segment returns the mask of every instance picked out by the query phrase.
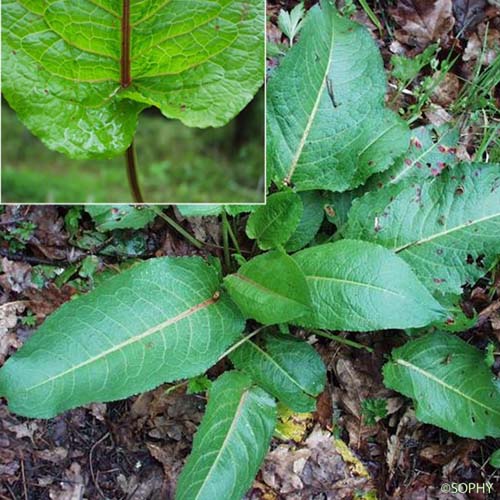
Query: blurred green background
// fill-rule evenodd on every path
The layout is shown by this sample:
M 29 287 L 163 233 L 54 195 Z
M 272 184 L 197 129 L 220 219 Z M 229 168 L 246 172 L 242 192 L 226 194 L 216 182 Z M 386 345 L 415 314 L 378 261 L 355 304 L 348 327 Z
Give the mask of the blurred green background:
M 146 202 L 168 203 L 195 202 L 241 203 L 264 202 L 264 99 L 262 90 L 251 103 L 227 126 L 220 128 L 199 129 L 189 128 L 177 121 L 165 119 L 155 108 L 144 111 L 140 117 L 135 141 L 140 182 Z M 5 101 L 2 101 L 2 202 L 65 203 L 132 202 L 127 180 L 124 158 L 120 156 L 110 160 L 72 160 L 59 153 L 51 151 L 25 128 Z

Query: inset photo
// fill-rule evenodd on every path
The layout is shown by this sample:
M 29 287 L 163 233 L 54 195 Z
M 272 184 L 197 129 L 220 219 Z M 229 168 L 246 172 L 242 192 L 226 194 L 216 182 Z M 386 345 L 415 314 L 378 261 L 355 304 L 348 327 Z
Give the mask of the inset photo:
M 207 2 L 192 0 L 152 1 L 110 0 L 105 2 L 58 0 L 35 2 L 5 0 L 2 4 L 2 164 L 1 201 L 15 203 L 249 203 L 265 203 L 265 163 L 264 144 L 265 0 L 214 0 Z

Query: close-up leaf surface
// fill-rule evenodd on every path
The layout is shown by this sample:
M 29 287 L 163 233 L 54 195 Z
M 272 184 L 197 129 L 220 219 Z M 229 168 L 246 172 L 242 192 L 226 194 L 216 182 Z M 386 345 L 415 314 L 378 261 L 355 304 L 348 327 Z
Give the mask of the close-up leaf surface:
M 393 162 L 407 150 L 409 143 L 409 132 L 406 123 L 384 105 L 386 82 L 382 58 L 375 43 L 366 28 L 339 15 L 329 0 L 324 1 L 310 9 L 304 21 L 299 40 L 289 52 L 269 80 L 267 96 L 268 142 L 268 159 L 271 176 L 277 185 L 290 184 L 300 191 L 319 189 L 343 191 L 357 187 L 371 175 L 389 168 Z
M 238 271 L 225 277 L 224 282 L 232 300 L 237 304 L 245 317 L 254 319 L 265 325 L 284 323 L 308 313 L 311 309 L 311 300 L 305 276 L 293 258 L 286 254 L 278 251 L 273 251 L 258 256 L 241 266 Z
M 176 500 L 241 499 L 250 487 L 267 451 L 276 423 L 276 404 L 273 398 L 259 387 L 255 386 L 248 375 L 235 371 L 225 373 L 213 383 L 209 393 L 209 401 L 201 424 L 194 438 L 192 451 L 180 476 L 177 485 Z
M 393 250 L 409 264 L 426 287 L 435 292 L 460 294 L 464 284 L 472 284 L 485 274 L 499 252 L 500 244 L 500 164 L 464 163 L 454 168 L 447 170 L 437 177 L 389 186 L 377 192 L 371 193 L 354 202 L 350 212 L 348 226 L 344 234 L 349 238 L 358 238 L 375 242 Z
M 132 142 L 138 115 L 145 107 L 156 106 L 167 117 L 181 120 L 186 125 L 199 127 L 222 126 L 235 116 L 252 98 L 262 84 L 264 72 L 264 0 L 215 0 L 208 2 L 172 0 L 167 2 L 118 0 L 48 0 L 38 1 L 5 0 L 2 4 L 3 94 L 23 123 L 50 148 L 74 158 L 111 157 L 123 152 Z
M 388 387 L 398 391 L 414 400 L 417 419 L 432 424 L 464 437 L 481 439 L 487 436 L 500 437 L 500 384 L 491 371 L 484 362 L 484 353 L 452 334 L 436 332 L 408 342 L 404 346 L 393 350 L 390 361 L 384 366 L 384 382 Z
M 296 323 L 308 327 L 325 328 L 336 330 L 361 331 L 402 328 L 423 327 L 444 316 L 444 310 L 419 281 L 407 263 L 402 259 L 383 247 L 369 242 L 352 240 L 342 240 L 335 243 L 319 245 L 296 253 L 293 257 L 306 276 L 311 294 L 313 312 L 300 318 Z
M 303 340 L 298 339 L 289 335 L 277 334 L 266 334 L 263 339 L 264 345 L 262 346 L 253 341 L 246 342 L 230 355 L 231 359 L 235 367 L 249 374 L 254 381 L 292 410 L 296 412 L 310 412 L 316 409 L 316 397 L 323 391 L 326 379 L 326 369 L 323 361 L 313 347 Z
M 168 257 L 146 261 L 104 282 L 96 290 L 67 303 L 50 316 L 18 352 L 7 361 L 0 371 L 0 395 L 6 397 L 11 411 L 25 416 L 49 418 L 67 409 L 92 402 L 112 401 L 152 389 L 162 383 L 201 374 L 216 362 L 222 353 L 243 331 L 244 321 L 237 308 L 222 290 L 217 271 L 199 258 L 172 258 Z

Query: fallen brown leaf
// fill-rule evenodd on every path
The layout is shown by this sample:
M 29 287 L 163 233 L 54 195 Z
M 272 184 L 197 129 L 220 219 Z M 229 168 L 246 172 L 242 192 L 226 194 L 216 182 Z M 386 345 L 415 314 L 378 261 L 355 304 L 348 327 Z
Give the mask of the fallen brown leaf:
M 455 22 L 452 12 L 452 0 L 433 0 L 429 1 L 419 0 L 400 0 L 390 12 L 394 19 L 399 25 L 401 29 L 395 31 L 395 36 L 399 41 L 422 50 L 431 43 L 439 39 L 443 40 L 449 34 L 453 27 Z

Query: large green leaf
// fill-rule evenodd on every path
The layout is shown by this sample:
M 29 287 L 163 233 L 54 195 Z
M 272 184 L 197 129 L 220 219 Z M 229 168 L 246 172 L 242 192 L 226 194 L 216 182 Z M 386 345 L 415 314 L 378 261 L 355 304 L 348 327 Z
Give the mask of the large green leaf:
M 343 240 L 336 243 L 320 245 L 295 253 L 294 258 L 304 273 L 310 289 L 314 313 L 300 318 L 297 323 L 304 326 L 354 331 L 366 331 L 382 329 L 420 327 L 425 326 L 442 317 L 445 312 L 442 308 L 419 281 L 409 266 L 401 259 L 388 250 L 372 243 L 352 240 Z
M 177 485 L 176 500 L 203 500 L 207 499 L 230 500 L 241 499 L 250 487 L 268 448 L 276 422 L 276 403 L 264 390 L 253 385 L 251 379 L 247 375 L 234 371 L 225 373 L 212 385 L 209 395 L 209 400 L 203 420 L 193 442 L 193 449 L 181 474 Z
M 349 215 L 348 227 L 345 232 L 346 237 L 370 240 L 392 249 L 408 262 L 425 285 L 431 290 L 446 293 L 461 294 L 461 285 L 473 283 L 484 274 L 499 252 L 500 244 L 500 164 L 462 164 L 446 171 L 438 177 L 417 182 L 397 184 L 367 195 L 354 203 Z
M 213 0 L 209 2 L 108 0 L 4 0 L 2 8 L 3 76 L 3 94 L 28 128 L 51 148 L 76 158 L 93 157 L 109 157 L 123 152 L 130 145 L 136 126 L 138 113 L 145 107 L 156 105 L 166 117 L 179 119 L 189 126 L 222 126 L 248 103 L 262 83 L 264 67 L 264 0 Z
M 311 301 L 309 291 L 304 274 L 293 259 L 289 255 L 275 251 L 258 256 L 241 266 L 237 273 L 226 276 L 224 282 L 232 298 L 246 317 L 254 319 L 266 325 L 288 322 L 309 312 L 311 308 Z
M 500 437 L 500 382 L 496 380 L 484 361 L 484 354 L 452 334 L 433 333 L 408 343 L 392 352 L 391 359 L 384 367 L 384 381 L 388 387 L 414 399 L 417 418 L 424 422 L 436 425 L 461 436 L 480 439 L 486 436 Z
M 220 292 L 220 282 L 216 271 L 199 257 L 189 258 L 164 258 L 150 260 L 106 281 L 92 292 L 64 305 L 44 322 L 38 331 L 0 370 L 0 395 L 7 397 L 10 409 L 19 414 L 36 417 L 50 417 L 69 408 L 95 401 L 111 401 L 154 388 L 164 382 L 198 375 L 214 364 L 227 347 L 241 334 L 244 324 L 240 313 L 224 293 Z
M 328 0 L 324 0 L 309 11 L 304 22 L 299 41 L 288 53 L 269 81 L 267 98 L 268 136 L 268 157 L 272 178 L 278 184 L 291 183 L 299 190 L 323 189 L 341 191 L 356 187 L 366 180 L 371 174 L 385 170 L 408 148 L 409 136 L 406 124 L 394 113 L 384 107 L 386 84 L 382 58 L 373 39 L 365 28 L 339 15 Z
M 284 244 L 291 236 L 297 228 L 303 212 L 303 208 L 301 199 L 297 194 L 290 191 L 286 191 L 273 194 L 268 197 L 266 205 L 260 206 L 250 215 L 246 228 L 246 232 L 249 238 L 256 239 L 260 248 L 266 250 L 277 247 Z
M 96 225 L 96 229 L 103 232 L 118 229 L 136 229 L 143 228 L 149 224 L 156 216 L 155 212 L 147 207 L 128 205 L 89 205 L 85 207 L 86 212 L 90 214 Z
M 246 342 L 230 355 L 232 362 L 237 368 L 246 372 L 262 387 L 277 398 L 293 411 L 302 412 L 314 411 L 316 407 L 315 397 L 319 395 L 323 390 L 326 378 L 326 368 L 320 356 L 308 343 L 288 335 L 278 334 L 265 334 L 264 339 L 264 347 L 252 341 Z

